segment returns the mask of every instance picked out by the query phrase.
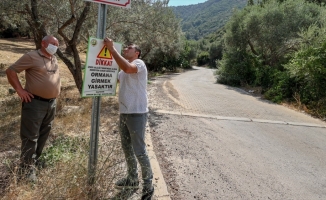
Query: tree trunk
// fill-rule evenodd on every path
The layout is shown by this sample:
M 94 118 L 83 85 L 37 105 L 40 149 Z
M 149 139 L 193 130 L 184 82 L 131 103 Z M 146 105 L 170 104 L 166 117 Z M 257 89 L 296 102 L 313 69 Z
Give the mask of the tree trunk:
M 75 83 L 81 95 L 82 91 L 82 85 L 83 81 L 82 76 L 82 69 L 80 57 L 77 48 L 78 43 L 78 39 L 82 25 L 85 21 L 88 14 L 90 10 L 91 2 L 86 2 L 85 5 L 84 9 L 78 20 L 77 20 L 73 36 L 69 41 L 68 37 L 64 34 L 64 29 L 75 20 L 74 14 L 62 27 L 59 28 L 58 32 L 64 39 L 67 45 L 66 49 L 70 49 L 73 56 L 74 63 L 72 63 L 59 49 L 57 53 L 57 54 L 63 61 L 67 66 L 74 78 Z
M 81 65 L 80 63 L 79 67 L 75 67 L 75 65 L 61 52 L 58 48 L 57 53 L 57 54 L 59 57 L 65 64 L 68 68 L 72 75 L 73 75 L 74 81 L 79 92 L 81 95 L 82 89 L 82 85 L 83 81 L 82 78 Z
M 45 27 L 45 25 L 40 21 L 39 16 L 37 0 L 31 0 L 31 9 L 29 9 L 28 5 L 26 5 L 26 9 L 29 14 L 30 14 L 32 21 L 30 24 L 31 26 L 34 37 L 34 41 L 36 46 L 36 49 L 40 49 L 41 47 L 41 42 L 44 36 L 48 35 L 47 34 Z

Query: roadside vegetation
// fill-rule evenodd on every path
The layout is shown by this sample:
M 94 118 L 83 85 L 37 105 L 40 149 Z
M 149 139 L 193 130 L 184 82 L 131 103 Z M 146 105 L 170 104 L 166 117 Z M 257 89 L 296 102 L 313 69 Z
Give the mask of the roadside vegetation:
M 326 121 L 326 90 L 324 89 L 326 68 L 325 63 L 325 24 L 326 0 L 267 0 L 223 1 L 209 0 L 201 4 L 189 6 L 182 6 L 174 8 L 177 16 L 182 19 L 181 23 L 185 30 L 192 30 L 186 35 L 195 55 L 197 65 L 216 68 L 217 81 L 220 83 L 243 88 L 252 93 L 277 103 L 286 105 L 298 110 L 303 111 Z M 226 15 L 214 21 L 216 26 L 212 26 L 211 18 L 202 16 L 215 16 L 216 10 L 223 7 L 233 15 Z M 207 34 L 212 27 L 219 27 L 215 32 Z M 194 19 L 191 21 L 190 13 Z M 199 33 L 204 33 L 202 38 Z M 220 11 L 218 16 L 224 12 Z M 194 33 L 197 37 L 192 37 Z
M 326 37 L 325 33 L 326 27 L 326 23 L 325 19 L 326 11 L 324 4 L 320 4 L 320 1 L 316 2 L 310 2 L 302 0 L 288 0 L 284 1 L 266 0 L 259 3 L 254 3 L 254 1 L 248 1 L 248 6 L 242 10 L 236 11 L 225 27 L 223 57 L 218 63 L 219 69 L 217 72 L 218 76 L 218 82 L 235 86 L 242 86 L 249 85 L 253 87 L 261 87 L 264 97 L 277 103 L 287 102 L 294 103 L 298 108 L 307 112 L 319 118 L 326 119 L 326 92 L 325 88 L 326 80 Z

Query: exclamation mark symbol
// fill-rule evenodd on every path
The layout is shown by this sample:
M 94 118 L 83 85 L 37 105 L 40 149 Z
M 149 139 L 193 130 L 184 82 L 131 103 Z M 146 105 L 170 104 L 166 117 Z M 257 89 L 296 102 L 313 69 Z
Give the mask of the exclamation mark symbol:
M 104 56 L 106 57 L 107 48 L 105 48 Z

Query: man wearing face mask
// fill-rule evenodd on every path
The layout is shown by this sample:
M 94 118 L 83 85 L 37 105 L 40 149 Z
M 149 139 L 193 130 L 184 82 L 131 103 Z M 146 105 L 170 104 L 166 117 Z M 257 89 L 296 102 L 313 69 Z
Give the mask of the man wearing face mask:
M 59 45 L 57 38 L 49 35 L 44 37 L 41 43 L 41 48 L 37 50 L 29 52 L 24 55 L 6 70 L 7 77 L 8 81 L 16 91 L 22 103 L 20 132 L 21 142 L 21 154 L 20 158 L 21 164 L 21 173 L 27 177 L 30 181 L 36 181 L 36 172 L 35 167 L 38 163 L 38 159 L 41 154 L 50 132 L 54 118 L 56 109 L 56 99 L 60 93 L 60 89 L 61 85 L 57 60 L 54 55 L 56 52 Z M 17 74 L 25 70 L 25 78 L 26 82 L 24 87 L 22 86 Z

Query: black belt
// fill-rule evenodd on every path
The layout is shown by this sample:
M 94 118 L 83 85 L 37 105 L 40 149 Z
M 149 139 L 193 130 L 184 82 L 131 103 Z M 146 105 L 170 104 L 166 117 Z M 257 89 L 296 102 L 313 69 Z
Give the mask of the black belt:
M 56 98 L 46 99 L 39 96 L 33 94 L 34 98 L 35 99 L 43 101 L 50 102 L 54 101 Z

